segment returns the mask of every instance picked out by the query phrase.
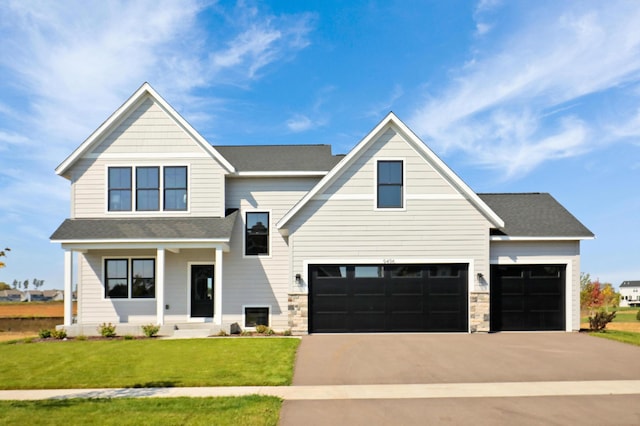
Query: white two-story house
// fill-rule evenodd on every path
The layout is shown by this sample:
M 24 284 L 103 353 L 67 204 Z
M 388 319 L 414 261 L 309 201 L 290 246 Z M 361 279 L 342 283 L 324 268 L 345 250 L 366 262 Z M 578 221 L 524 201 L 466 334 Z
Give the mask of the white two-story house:
M 391 112 L 345 155 L 334 155 L 327 145 L 212 146 L 146 82 L 55 170 L 71 183 L 71 213 L 50 238 L 61 245 L 65 254 L 65 328 L 72 334 L 93 334 L 98 324 L 111 321 L 122 332 L 137 333 L 143 324 L 161 324 L 165 334 L 176 328 L 200 326 L 213 333 L 236 323 L 246 329 L 262 323 L 278 331 L 289 329 L 296 333 L 385 332 L 464 332 L 514 330 L 579 330 L 580 241 L 594 235 L 547 193 L 477 194 Z M 71 296 L 73 282 L 77 282 L 77 316 L 72 313 Z

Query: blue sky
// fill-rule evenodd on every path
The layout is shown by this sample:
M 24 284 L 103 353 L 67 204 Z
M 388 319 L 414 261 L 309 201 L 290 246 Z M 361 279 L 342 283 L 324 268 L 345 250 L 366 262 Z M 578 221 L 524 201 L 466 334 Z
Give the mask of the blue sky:
M 0 281 L 45 279 L 45 288 L 62 288 L 62 250 L 47 239 L 69 213 L 69 182 L 53 173 L 55 168 L 146 80 L 212 144 L 331 144 L 335 153 L 346 153 L 391 109 L 477 192 L 549 192 L 598 236 L 596 240 L 582 242 L 582 271 L 618 286 L 622 280 L 640 279 L 640 4 L 636 1 L 349 1 L 202 2 L 198 1 L 0 1 L 0 245 L 12 248 L 0 275 Z

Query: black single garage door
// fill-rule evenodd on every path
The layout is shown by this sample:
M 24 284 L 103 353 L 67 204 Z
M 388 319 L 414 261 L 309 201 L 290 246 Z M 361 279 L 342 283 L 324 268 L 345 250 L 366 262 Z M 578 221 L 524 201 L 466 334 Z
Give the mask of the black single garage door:
M 490 308 L 491 330 L 498 331 L 565 330 L 565 283 L 566 265 L 521 265 L 515 266 L 493 265 L 491 271 Z
M 408 265 L 391 264 L 385 265 L 334 265 L 309 265 L 309 300 L 310 316 L 309 331 L 313 333 L 370 332 L 468 332 L 468 264 Z

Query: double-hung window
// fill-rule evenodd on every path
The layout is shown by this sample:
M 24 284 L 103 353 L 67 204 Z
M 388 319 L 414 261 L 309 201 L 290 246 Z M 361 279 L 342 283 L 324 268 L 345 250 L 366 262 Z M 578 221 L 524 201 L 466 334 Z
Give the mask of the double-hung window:
M 269 255 L 269 212 L 246 212 L 245 231 L 245 255 Z
M 124 258 L 122 259 L 105 259 L 104 265 L 105 295 L 106 298 L 134 299 L 143 298 L 155 298 L 155 259 L 134 259 Z
M 377 162 L 377 208 L 381 209 L 388 208 L 403 208 L 403 160 L 381 160 Z
M 131 167 L 111 167 L 108 171 L 108 201 L 109 211 L 130 211 L 132 207 L 132 184 Z
M 159 210 L 159 167 L 138 167 L 136 170 L 136 210 L 141 211 L 155 211 Z
M 164 167 L 164 210 L 187 210 L 187 167 L 182 166 L 178 167 Z

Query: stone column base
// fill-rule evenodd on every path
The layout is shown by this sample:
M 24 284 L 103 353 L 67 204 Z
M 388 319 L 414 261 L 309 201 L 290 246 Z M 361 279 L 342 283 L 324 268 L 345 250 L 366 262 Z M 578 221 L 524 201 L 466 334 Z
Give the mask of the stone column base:
M 471 333 L 480 332 L 490 332 L 490 297 L 489 292 L 471 292 L 470 297 L 470 304 L 469 308 L 470 312 L 470 329 Z
M 308 334 L 308 293 L 289 293 L 288 298 L 288 324 L 293 334 Z

